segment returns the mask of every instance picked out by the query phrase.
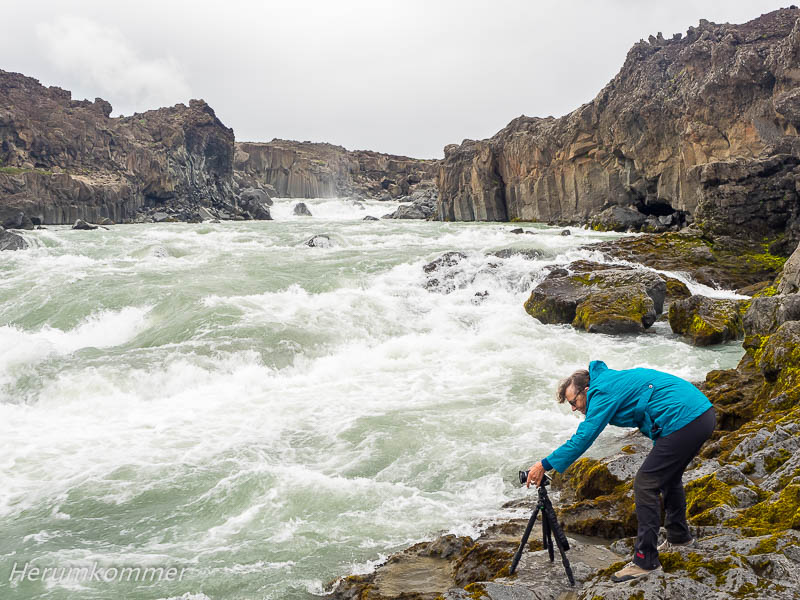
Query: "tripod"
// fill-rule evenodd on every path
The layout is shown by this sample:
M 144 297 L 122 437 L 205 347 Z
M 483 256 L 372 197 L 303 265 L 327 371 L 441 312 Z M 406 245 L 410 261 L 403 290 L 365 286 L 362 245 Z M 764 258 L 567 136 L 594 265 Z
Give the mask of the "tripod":
M 548 550 L 550 561 L 554 563 L 554 549 L 552 536 L 555 536 L 555 541 L 559 551 L 565 571 L 571 586 L 576 585 L 566 552 L 569 548 L 569 543 L 563 531 L 558 523 L 554 509 L 548 496 L 546 486 L 550 484 L 550 479 L 545 475 L 538 489 L 538 501 L 526 528 L 519 547 L 513 558 L 510 570 L 510 574 L 514 573 L 521 557 L 537 517 L 541 510 L 542 516 L 543 546 Z M 520 481 L 524 484 L 527 479 L 527 472 L 520 471 Z

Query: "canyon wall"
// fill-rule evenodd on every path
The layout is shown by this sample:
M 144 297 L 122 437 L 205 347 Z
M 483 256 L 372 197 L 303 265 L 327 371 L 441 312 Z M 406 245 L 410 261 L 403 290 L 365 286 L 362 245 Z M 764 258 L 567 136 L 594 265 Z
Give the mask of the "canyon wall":
M 233 178 L 234 133 L 217 119 L 213 110 L 201 100 L 124 117 L 111 118 L 111 104 L 99 98 L 93 102 L 72 100 L 70 92 L 56 87 L 44 87 L 36 79 L 0 70 L 0 219 L 8 226 L 72 223 L 78 218 L 96 222 L 106 218 L 116 222 L 130 222 L 144 211 L 170 207 L 183 212 L 184 220 L 191 220 L 199 206 L 224 206 L 234 197 Z
M 240 184 L 255 187 L 260 185 L 271 186 L 278 197 L 306 198 L 321 197 L 355 197 L 385 199 L 399 198 L 410 194 L 418 186 L 433 187 L 438 170 L 438 161 L 417 159 L 368 151 L 348 151 L 343 147 L 325 143 L 298 142 L 276 139 L 268 143 L 237 142 L 234 164 L 237 180 Z
M 686 32 L 665 40 L 660 33 L 632 46 L 621 70 L 593 100 L 561 118 L 519 117 L 490 139 L 446 146 L 438 177 L 441 219 L 447 220 L 528 220 L 561 223 L 585 223 L 610 207 L 628 207 L 645 216 L 674 216 L 675 225 L 694 221 L 717 232 L 760 235 L 788 233 L 794 239 L 800 238 L 798 211 L 800 90 L 800 10 L 795 7 L 774 11 L 742 25 L 714 24 L 704 20 Z

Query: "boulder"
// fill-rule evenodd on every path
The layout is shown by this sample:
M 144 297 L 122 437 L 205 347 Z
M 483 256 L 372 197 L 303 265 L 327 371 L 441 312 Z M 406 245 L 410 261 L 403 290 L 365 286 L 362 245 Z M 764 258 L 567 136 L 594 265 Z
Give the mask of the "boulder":
M 273 206 L 273 201 L 266 192 L 260 189 L 252 188 L 247 188 L 239 195 L 239 207 L 257 220 L 272 220 L 269 206 Z
M 645 223 L 647 217 L 638 211 L 632 208 L 619 206 L 613 206 L 604 210 L 590 221 L 591 228 L 598 231 L 616 231 L 620 232 L 631 231 L 638 231 Z
M 98 226 L 89 224 L 82 220 L 78 218 L 75 222 L 71 229 L 80 230 L 93 230 L 98 228 Z
M 572 323 L 574 327 L 593 333 L 616 334 L 639 333 L 650 327 L 655 322 L 657 317 L 652 298 L 648 295 L 645 286 L 641 284 L 630 285 L 601 290 L 593 293 L 585 300 L 576 307 L 576 316 Z
M 620 266 L 598 265 L 584 261 L 567 266 L 566 274 L 563 270 L 554 270 L 532 292 L 525 304 L 526 312 L 546 324 L 569 323 L 579 327 L 591 327 L 591 331 L 640 330 L 649 326 L 662 311 L 666 292 L 666 282 L 655 272 Z M 639 295 L 640 290 L 636 285 L 642 285 L 653 306 Z M 580 319 L 576 317 L 578 306 L 593 297 L 597 296 L 582 308 Z M 626 300 L 633 303 L 627 313 L 623 304 Z M 621 288 L 629 288 L 616 293 L 609 292 Z
M 297 216 L 307 216 L 311 218 L 312 214 L 304 202 L 299 202 L 294 206 L 293 210 L 293 214 Z
M 334 246 L 329 236 L 324 234 L 319 234 L 315 235 L 304 243 L 307 246 L 311 247 L 324 248 L 328 248 Z
M 743 326 L 745 338 L 745 348 L 758 348 L 763 338 L 772 334 L 784 323 L 788 321 L 800 320 L 800 295 L 796 294 L 780 295 L 754 298 L 743 316 Z
M 0 251 L 5 250 L 19 250 L 27 248 L 27 244 L 22 236 L 5 230 L 3 227 L 0 227 Z
M 373 216 L 369 215 L 367 215 L 361 220 L 366 221 L 379 221 L 379 219 Z
M 23 229 L 30 230 L 34 229 L 34 224 L 30 218 L 26 215 L 24 211 L 16 208 L 6 206 L 2 206 L 0 209 L 0 226 L 6 229 Z
M 693 345 L 704 346 L 722 343 L 731 340 L 740 339 L 744 334 L 742 314 L 746 307 L 746 301 L 741 301 L 722 299 L 714 299 L 699 295 L 694 295 L 689 298 L 673 302 L 669 309 L 669 321 L 672 331 L 687 338 Z

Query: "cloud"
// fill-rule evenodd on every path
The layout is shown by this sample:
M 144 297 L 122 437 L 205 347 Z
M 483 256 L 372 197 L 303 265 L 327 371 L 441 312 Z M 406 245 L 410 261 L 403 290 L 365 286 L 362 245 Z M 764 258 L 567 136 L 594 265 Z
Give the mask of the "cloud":
M 79 81 L 82 87 L 111 101 L 119 112 L 127 114 L 186 101 L 191 97 L 191 91 L 176 60 L 171 57 L 160 57 L 146 58 L 137 53 L 125 37 L 118 29 L 101 25 L 89 19 L 70 16 L 65 16 L 48 23 L 41 23 L 36 26 L 36 33 L 46 59 L 69 78 Z

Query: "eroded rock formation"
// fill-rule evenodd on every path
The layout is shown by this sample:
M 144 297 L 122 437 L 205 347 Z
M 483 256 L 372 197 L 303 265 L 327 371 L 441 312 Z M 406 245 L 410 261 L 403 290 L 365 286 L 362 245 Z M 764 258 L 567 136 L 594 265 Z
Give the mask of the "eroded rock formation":
M 236 179 L 241 185 L 258 186 L 270 186 L 278 197 L 304 198 L 327 197 L 365 197 L 381 199 L 394 199 L 403 197 L 418 189 L 434 188 L 434 178 L 438 168 L 438 161 L 416 159 L 367 151 L 349 151 L 342 147 L 324 143 L 299 142 L 276 139 L 268 143 L 236 142 L 235 165 Z
M 668 40 L 659 35 L 633 45 L 619 74 L 590 102 L 561 118 L 519 117 L 490 139 L 447 146 L 439 174 L 440 216 L 446 220 L 524 220 L 583 223 L 614 206 L 635 209 L 649 220 L 644 228 L 656 231 L 676 228 L 695 218 L 707 230 L 758 235 L 788 233 L 795 242 L 800 236 L 798 193 L 800 145 L 797 135 L 800 118 L 800 10 L 795 7 L 774 11 L 742 25 L 716 25 L 705 20 Z M 611 214 L 601 222 L 606 227 L 615 220 Z
M 70 92 L 56 87 L 44 87 L 36 80 L 19 74 L 0 71 L 0 197 L 3 215 L 11 211 L 22 212 L 32 225 L 73 223 L 78 218 L 94 223 L 106 218 L 116 222 L 132 221 L 143 212 L 159 210 L 167 206 L 181 209 L 181 220 L 191 220 L 198 206 L 221 207 L 235 203 L 233 184 L 233 131 L 222 124 L 208 105 L 200 100 L 125 117 L 111 118 L 111 104 L 99 98 L 93 102 L 72 100 Z

